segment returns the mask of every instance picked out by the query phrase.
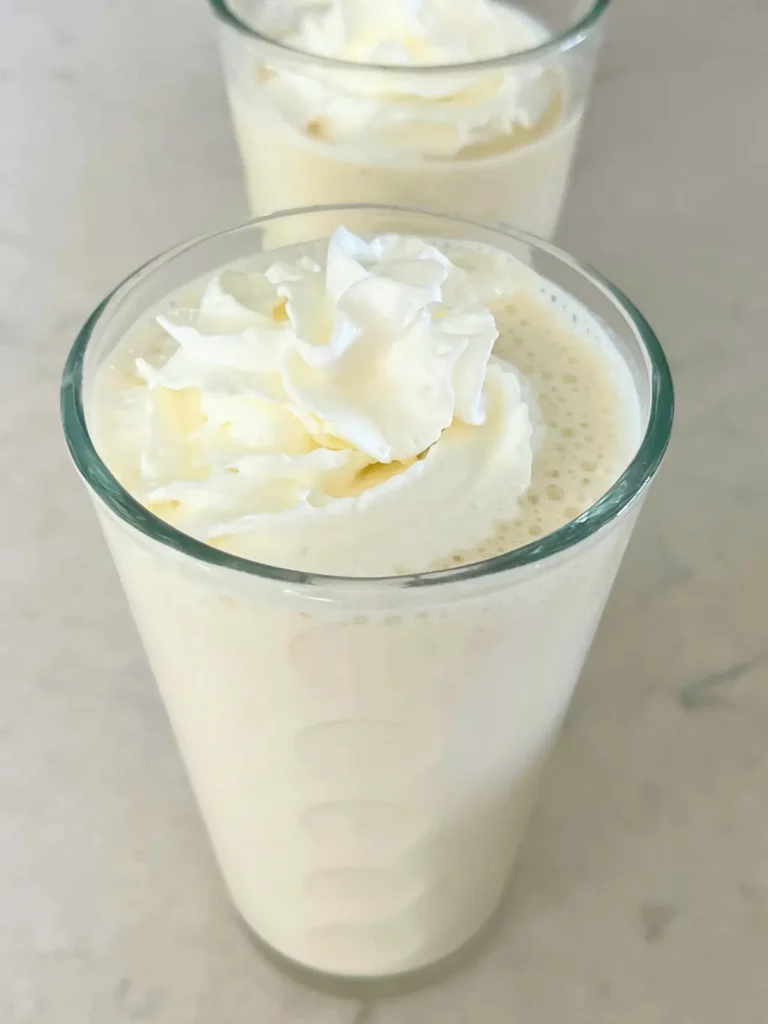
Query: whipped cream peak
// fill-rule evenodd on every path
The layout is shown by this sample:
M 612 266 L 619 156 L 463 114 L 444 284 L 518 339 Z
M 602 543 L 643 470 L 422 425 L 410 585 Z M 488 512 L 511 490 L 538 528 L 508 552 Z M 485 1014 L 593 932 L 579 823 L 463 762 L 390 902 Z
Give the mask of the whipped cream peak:
M 526 14 L 506 4 L 487 0 L 330 0 L 281 8 L 279 20 L 264 29 L 300 51 L 360 64 L 362 71 L 270 65 L 261 80 L 280 114 L 296 127 L 321 139 L 366 146 L 384 159 L 406 153 L 443 156 L 514 133 L 516 126 L 534 128 L 552 104 L 554 96 L 552 80 L 541 65 L 461 72 L 446 70 L 536 48 L 551 38 L 548 31 Z M 385 65 L 398 69 L 397 78 L 374 68 Z M 403 75 L 408 67 L 421 69 L 421 73 Z
M 376 4 L 361 0 L 320 0 L 315 3 L 297 5 L 293 11 L 293 25 L 287 30 L 292 43 L 311 53 L 365 63 L 398 66 L 429 66 L 465 63 L 492 58 L 537 45 L 532 21 L 527 19 L 525 34 L 517 24 L 513 38 L 510 20 L 505 18 L 504 5 L 486 0 L 377 0 Z
M 496 521 L 514 518 L 518 500 L 530 481 L 534 411 L 515 369 L 492 354 L 498 331 L 489 303 L 532 284 L 534 272 L 503 255 L 463 246 L 450 258 L 433 243 L 410 237 L 383 235 L 368 242 L 341 228 L 328 242 L 324 260 L 281 261 L 262 271 L 224 269 L 207 282 L 197 306 L 156 317 L 164 338 L 158 350 L 136 359 L 136 371 L 147 385 L 145 442 L 141 458 L 141 499 L 188 533 L 266 561 L 331 572 L 351 572 L 348 556 L 334 552 L 350 529 L 368 554 L 354 557 L 369 574 L 422 570 L 452 550 L 467 550 L 490 536 Z M 425 544 L 421 524 L 412 551 L 396 523 L 413 524 L 423 513 L 457 521 L 447 535 Z M 291 544 L 340 561 L 340 567 L 306 562 Z

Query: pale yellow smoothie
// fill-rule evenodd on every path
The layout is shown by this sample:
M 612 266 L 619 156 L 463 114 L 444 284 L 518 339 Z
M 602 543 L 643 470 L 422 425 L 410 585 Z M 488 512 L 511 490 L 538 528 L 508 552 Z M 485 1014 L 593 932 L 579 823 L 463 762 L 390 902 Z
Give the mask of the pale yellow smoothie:
M 346 976 L 381 976 L 415 970 L 453 953 L 477 931 L 497 906 L 526 822 L 539 770 L 558 730 L 636 515 L 632 510 L 544 570 L 534 563 L 510 584 L 480 576 L 429 594 L 419 587 L 380 592 L 363 578 L 461 568 L 536 541 L 581 515 L 615 483 L 635 454 L 642 434 L 640 406 L 631 374 L 608 331 L 582 304 L 514 258 L 490 247 L 390 234 L 367 240 L 341 229 L 327 239 L 242 261 L 181 289 L 137 321 L 101 368 L 88 397 L 88 414 L 98 453 L 123 486 L 154 515 L 217 552 L 288 570 L 361 578 L 356 596 L 335 603 L 335 587 L 272 582 L 189 559 L 140 534 L 100 504 L 100 517 L 173 724 L 228 887 L 245 921 L 275 950 L 305 967 Z
M 331 0 L 315 4 L 251 5 L 243 15 L 257 35 L 221 26 L 228 93 L 251 209 L 257 215 L 292 206 L 359 201 L 383 202 L 441 210 L 518 227 L 543 237 L 552 236 L 562 204 L 580 128 L 598 37 L 590 32 L 559 49 L 552 30 L 518 7 L 493 0 L 390 0 L 380 5 L 361 0 Z

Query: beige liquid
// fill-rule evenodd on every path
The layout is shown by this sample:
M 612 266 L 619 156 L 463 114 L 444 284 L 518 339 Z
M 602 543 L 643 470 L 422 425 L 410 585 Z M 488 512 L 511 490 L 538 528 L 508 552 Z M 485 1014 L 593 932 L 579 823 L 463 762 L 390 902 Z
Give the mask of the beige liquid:
M 480 220 L 507 224 L 548 239 L 553 234 L 563 201 L 582 117 L 580 108 L 564 117 L 557 102 L 535 130 L 520 133 L 448 159 L 387 163 L 375 160 L 313 134 L 303 134 L 284 121 L 256 91 L 248 98 L 233 84 L 229 94 L 235 132 L 243 162 L 249 204 L 254 216 L 288 208 L 355 201 L 385 203 L 457 213 Z
M 505 579 L 504 574 L 431 589 L 303 589 L 187 559 L 138 533 L 101 507 L 99 513 L 233 900 L 246 921 L 271 947 L 304 966 L 345 976 L 382 976 L 420 968 L 452 953 L 479 929 L 498 903 L 522 836 L 542 764 L 557 733 L 632 526 L 634 510 L 565 555 Z M 637 400 L 628 372 L 599 325 L 579 306 L 548 285 L 543 294 L 499 303 L 500 350 L 526 377 L 541 412 L 532 483 L 516 522 L 503 525 L 482 551 L 452 554 L 449 565 L 526 543 L 561 525 L 596 500 L 623 470 L 638 442 Z M 142 338 L 157 344 L 156 330 L 145 326 L 129 338 L 97 379 L 89 405 L 98 445 L 107 462 L 129 485 L 139 445 L 135 418 L 138 387 L 129 367 Z
M 636 408 L 626 375 L 606 346 L 564 327 L 561 313 L 548 311 L 541 303 L 525 295 L 494 310 L 501 335 L 494 352 L 515 366 L 527 381 L 538 407 L 539 441 L 535 451 L 530 488 L 522 500 L 519 519 L 499 525 L 498 532 L 486 545 L 472 552 L 457 553 L 441 567 L 481 560 L 525 545 L 553 531 L 582 514 L 606 492 L 626 467 L 628 456 L 637 440 Z
M 489 129 L 481 143 L 461 145 L 461 137 L 442 119 L 451 109 L 459 119 L 476 112 L 480 126 L 500 113 L 486 107 L 488 81 L 493 89 L 496 71 L 467 88 L 473 80 L 460 73 L 449 84 L 438 70 L 417 69 L 426 76 L 427 94 L 441 95 L 431 103 L 418 95 L 418 86 L 394 73 L 371 74 L 348 69 L 335 71 L 332 89 L 318 98 L 315 82 L 330 82 L 321 67 L 298 65 L 226 30 L 222 36 L 225 71 L 235 134 L 241 153 L 250 207 L 255 215 L 301 206 L 359 201 L 439 210 L 514 226 L 545 238 L 552 236 L 561 207 L 583 115 L 584 87 L 578 65 L 569 56 L 532 58 L 509 74 L 540 75 L 539 87 L 548 89 L 549 100 L 537 98 L 529 124 L 519 116 L 513 126 L 497 127 L 495 138 Z M 512 53 L 536 46 L 550 34 L 529 14 L 505 2 L 502 31 Z M 369 134 L 360 128 L 358 100 L 365 106 L 378 93 L 382 103 Z M 510 97 L 505 102 L 530 106 L 531 94 Z M 334 121 L 346 104 L 347 115 L 339 130 Z M 272 31 L 266 22 L 261 28 L 268 38 Z M 440 138 L 444 150 L 433 145 Z

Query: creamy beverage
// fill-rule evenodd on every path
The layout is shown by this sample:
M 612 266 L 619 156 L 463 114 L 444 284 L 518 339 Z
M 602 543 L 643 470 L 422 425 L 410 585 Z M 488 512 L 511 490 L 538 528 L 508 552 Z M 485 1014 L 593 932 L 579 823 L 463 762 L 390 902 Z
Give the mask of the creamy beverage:
M 598 40 L 589 32 L 561 51 L 551 30 L 519 8 L 489 0 L 384 0 L 330 0 L 311 4 L 234 4 L 245 23 L 238 31 L 226 22 L 223 28 L 224 60 L 235 132 L 241 152 L 251 208 L 256 215 L 299 203 L 307 205 L 354 201 L 382 201 L 444 210 L 513 225 L 547 238 L 553 232 L 564 195 Z
M 125 321 L 82 396 L 95 450 L 124 490 L 117 502 L 98 493 L 96 504 L 233 900 L 250 927 L 273 949 L 303 966 L 343 976 L 374 977 L 412 971 L 444 958 L 474 935 L 497 906 L 523 833 L 539 770 L 555 739 L 640 504 L 619 496 L 603 527 L 573 543 L 567 536 L 590 518 L 643 447 L 648 405 L 625 349 L 586 305 L 500 248 L 459 239 L 383 233 L 364 238 L 340 226 L 330 238 L 238 259 L 144 304 L 126 305 Z

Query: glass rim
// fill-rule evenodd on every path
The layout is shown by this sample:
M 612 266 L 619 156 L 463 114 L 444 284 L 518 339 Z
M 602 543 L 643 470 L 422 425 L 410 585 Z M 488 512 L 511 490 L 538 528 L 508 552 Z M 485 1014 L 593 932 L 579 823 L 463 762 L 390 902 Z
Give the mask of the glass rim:
M 183 555 L 213 566 L 294 586 L 395 587 L 400 588 L 425 587 L 486 577 L 535 565 L 571 549 L 613 522 L 652 481 L 669 444 L 674 410 L 674 393 L 670 370 L 663 349 L 648 321 L 625 294 L 598 272 L 554 246 L 523 231 L 483 223 L 466 218 L 393 205 L 369 203 L 348 203 L 298 208 L 280 211 L 184 242 L 151 259 L 125 278 L 93 311 L 78 334 L 65 363 L 61 384 L 60 407 L 66 443 L 77 470 L 96 495 L 117 517 L 146 536 Z M 607 491 L 581 515 L 531 543 L 484 560 L 450 568 L 402 575 L 376 576 L 350 576 L 308 572 L 261 563 L 218 549 L 185 533 L 153 514 L 124 488 L 99 455 L 88 428 L 82 392 L 85 357 L 92 337 L 115 303 L 141 284 L 146 277 L 189 251 L 217 239 L 288 217 L 320 213 L 367 210 L 418 216 L 494 232 L 518 243 L 549 254 L 583 277 L 607 298 L 627 320 L 649 361 L 650 393 L 647 425 L 637 450 L 621 475 Z
M 406 76 L 452 73 L 466 71 L 491 70 L 522 65 L 568 51 L 582 42 L 598 27 L 613 0 L 593 0 L 589 10 L 570 26 L 537 46 L 491 58 L 436 65 L 396 65 L 359 62 L 317 54 L 291 46 L 260 32 L 234 10 L 231 0 L 208 0 L 212 10 L 219 21 L 278 55 L 288 56 L 300 63 L 338 70 L 355 71 L 359 74 L 369 72 Z

